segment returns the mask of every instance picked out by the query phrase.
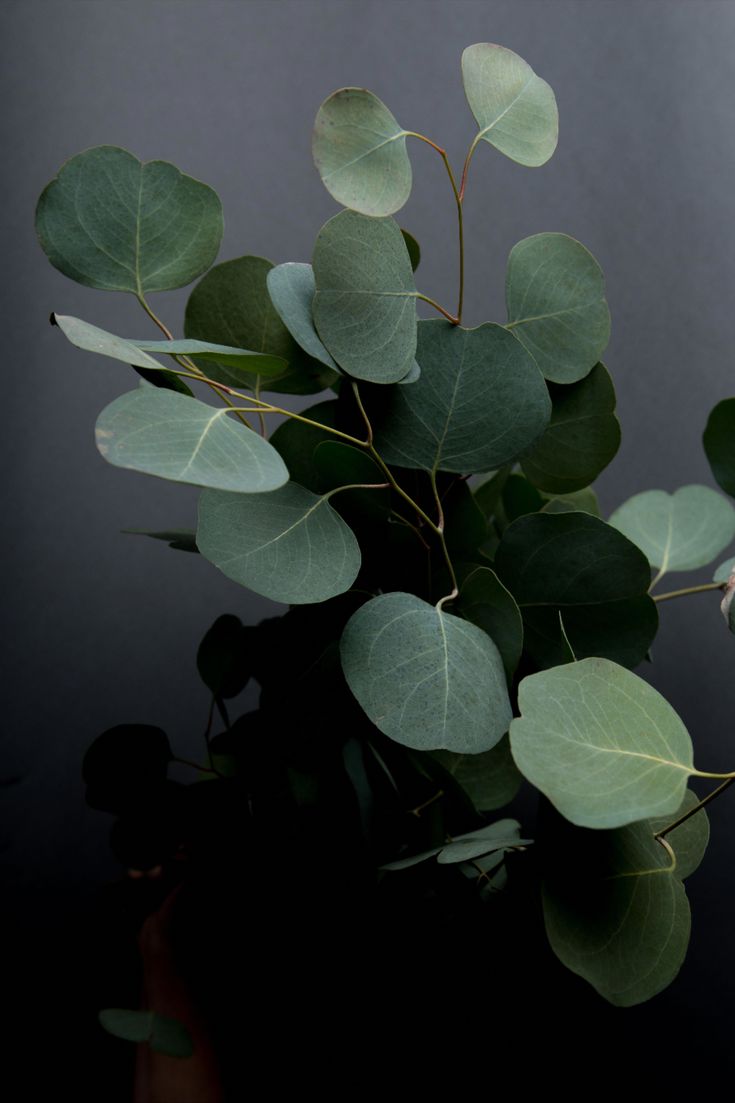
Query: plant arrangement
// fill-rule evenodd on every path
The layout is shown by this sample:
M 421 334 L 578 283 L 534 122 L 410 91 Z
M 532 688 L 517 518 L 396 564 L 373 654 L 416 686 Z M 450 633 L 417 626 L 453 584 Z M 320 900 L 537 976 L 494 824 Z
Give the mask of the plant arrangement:
M 296 923 L 306 890 L 328 894 L 335 869 L 349 868 L 349 898 L 368 908 L 459 909 L 491 930 L 515 895 L 539 915 L 553 954 L 615 1005 L 647 1001 L 673 980 L 685 956 L 691 920 L 683 882 L 703 857 L 709 834 L 704 806 L 735 778 L 694 767 L 691 737 L 671 705 L 633 670 L 651 656 L 662 602 L 701 591 L 723 591 L 722 612 L 733 629 L 731 560 L 718 566 L 711 582 L 662 592 L 663 577 L 716 562 L 735 536 L 735 508 L 707 485 L 642 491 L 603 520 L 592 484 L 620 446 L 613 384 L 602 359 L 611 332 L 602 271 L 586 247 L 563 232 L 536 233 L 512 248 L 506 270 L 507 319 L 464 328 L 464 197 L 477 152 L 489 145 L 521 166 L 540 167 L 556 150 L 558 122 L 554 91 L 518 55 L 501 46 L 480 42 L 462 55 L 464 90 L 477 127 L 460 176 L 432 138 L 403 128 L 383 102 L 364 88 L 342 88 L 320 105 L 313 133 L 314 160 L 325 186 L 342 208 L 317 235 L 311 265 L 246 256 L 215 264 L 223 232 L 221 205 L 213 189 L 161 161 L 142 163 L 123 149 L 103 145 L 73 156 L 44 190 L 37 207 L 37 235 L 53 266 L 90 288 L 133 294 L 163 335 L 161 340 L 121 338 L 68 315 L 51 318 L 73 345 L 133 366 L 141 380 L 99 414 L 95 435 L 100 453 L 113 465 L 201 487 L 196 530 L 148 532 L 179 550 L 199 554 L 239 585 L 290 607 L 255 627 L 230 614 L 218 617 L 198 648 L 198 670 L 211 695 L 205 747 L 190 786 L 166 778 L 175 755 L 164 732 L 137 724 L 114 728 L 96 739 L 83 762 L 89 802 L 116 815 L 112 846 L 126 867 L 147 872 L 185 855 L 187 876 L 233 877 L 233 861 L 266 897 L 283 875 L 262 858 L 288 855 Z M 409 140 L 429 143 L 446 170 L 458 222 L 459 280 L 457 306 L 438 304 L 417 289 L 418 243 L 394 218 L 412 192 Z M 143 1011 L 105 1010 L 108 1030 L 180 1056 L 192 1051 L 188 1031 L 151 1007 Z M 715 481 L 735 497 L 735 397 L 714 408 L 703 437 Z M 180 339 L 156 316 L 148 296 L 194 282 Z M 533 836 L 505 812 L 524 780 L 538 790 L 540 812 Z M 233 718 L 231 703 L 251 678 L 260 685 L 260 708 Z M 696 778 L 720 782 L 702 799 L 687 786 Z M 291 410 L 288 397 L 315 394 L 316 404 Z M 417 319 L 419 302 L 435 310 L 436 317 Z

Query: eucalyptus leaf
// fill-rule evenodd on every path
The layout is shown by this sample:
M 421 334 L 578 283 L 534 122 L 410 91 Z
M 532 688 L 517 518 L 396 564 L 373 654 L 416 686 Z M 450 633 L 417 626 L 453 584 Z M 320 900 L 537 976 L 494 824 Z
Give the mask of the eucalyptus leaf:
M 350 485 L 364 484 L 365 489 L 355 489 L 344 491 L 335 497 L 336 509 L 349 521 L 362 526 L 385 520 L 391 512 L 391 491 L 384 474 L 369 453 L 337 440 L 329 440 L 319 444 L 313 453 L 313 462 L 319 474 L 320 491 L 328 492 Z
M 154 370 L 164 370 L 164 366 L 145 351 L 137 343 L 117 336 L 75 317 L 51 314 L 52 324 L 58 326 L 69 342 L 80 349 L 109 357 L 133 366 Z
M 706 486 L 692 485 L 679 488 L 673 495 L 660 490 L 645 491 L 633 496 L 611 515 L 609 523 L 623 533 L 644 552 L 652 567 L 659 568 L 660 576 L 669 571 L 681 571 L 699 568 L 711 562 L 735 538 L 735 508 L 717 492 Z
M 574 653 L 581 658 L 599 655 L 631 667 L 643 660 L 656 633 L 658 621 L 656 605 L 647 592 L 650 582 L 650 567 L 641 550 L 615 528 L 583 511 L 554 514 L 540 512 L 519 518 L 505 530 L 495 556 L 495 571 L 522 611 L 525 629 L 525 647 L 541 666 L 554 666 L 563 661 L 566 651 L 561 635 L 558 614 L 563 613 L 564 627 Z
M 504 806 L 514 798 L 523 780 L 511 755 L 509 738 L 506 734 L 490 751 L 478 754 L 459 754 L 448 751 L 432 751 L 432 755 L 447 770 L 463 788 L 479 812 L 488 812 Z
M 689 775 L 694 773 L 691 741 L 685 726 L 672 707 L 656 690 L 630 671 L 604 658 L 588 658 L 523 678 L 518 690 L 521 717 L 514 720 L 510 729 L 511 751 L 521 773 L 545 794 L 563 816 L 575 825 L 600 829 L 618 827 L 642 819 L 674 813 L 682 803 Z
M 288 468 L 292 481 L 318 493 L 321 488 L 320 476 L 314 461 L 314 453 L 320 443 L 333 440 L 334 436 L 327 427 L 322 431 L 316 426 L 294 418 L 289 418 L 276 428 L 269 441 L 282 457 Z M 336 427 L 338 404 L 336 400 L 329 400 L 317 404 L 302 411 L 303 417 L 328 427 Z
M 271 300 L 281 320 L 299 346 L 312 357 L 335 371 L 339 371 L 338 366 L 320 339 L 314 326 L 312 310 L 316 288 L 312 266 L 305 263 L 288 262 L 272 268 L 267 272 L 267 285 Z
M 456 836 L 449 842 L 441 846 L 381 866 L 385 870 L 396 871 L 411 867 L 435 856 L 439 864 L 458 864 L 491 853 L 526 844 L 531 840 L 520 839 L 520 824 L 514 819 L 504 819 L 467 833 Z
M 654 838 L 654 824 L 648 820 L 613 830 L 591 831 L 563 826 L 556 841 L 559 860 L 548 871 L 542 888 L 545 926 L 550 945 L 563 964 L 589 982 L 607 1001 L 618 1006 L 633 1006 L 654 996 L 673 981 L 684 959 L 690 935 L 690 913 L 686 893 L 666 851 Z
M 103 410 L 97 421 L 95 433 L 98 450 L 109 463 L 175 481 L 243 493 L 259 493 L 275 490 L 288 480 L 288 472 L 280 456 L 268 442 L 231 416 L 228 408 L 215 409 L 195 399 L 142 384 L 138 390 L 122 395 Z
M 715 479 L 724 491 L 735 498 L 735 398 L 728 398 L 718 403 L 710 413 L 703 437 L 704 449 Z
M 206 492 L 200 496 L 197 542 L 200 552 L 228 577 L 257 593 L 283 603 L 302 604 L 325 601 L 348 590 L 357 576 L 361 561 L 359 546 L 351 530 L 329 503 L 328 495 L 318 496 L 292 481 L 276 491 L 248 498 L 228 493 Z
M 100 146 L 86 150 L 67 161 L 41 194 L 36 211 L 36 228 L 41 245 L 52 264 L 70 278 L 96 289 L 124 291 L 139 295 L 186 286 L 212 265 L 218 252 L 223 231 L 221 201 L 210 187 L 179 171 L 174 165 L 163 161 L 142 162 L 125 150 L 114 146 Z
M 563 495 L 555 496 L 549 499 L 542 508 L 542 512 L 549 513 L 559 513 L 580 511 L 588 513 L 596 517 L 601 517 L 599 502 L 595 492 L 590 486 L 577 491 L 564 493 Z
M 511 679 L 520 659 L 523 646 L 523 623 L 520 611 L 513 597 L 491 569 L 477 566 L 462 582 L 456 607 L 462 616 L 486 632 L 498 648 L 502 657 L 507 677 Z
M 347 209 L 330 219 L 320 231 L 315 245 L 313 267 L 316 289 L 313 305 L 313 318 L 319 337 L 342 369 L 353 377 L 377 383 L 393 383 L 406 376 L 412 366 L 416 350 L 416 289 L 407 248 L 398 225 L 391 218 L 371 218 Z
M 215 697 L 224 698 L 235 697 L 243 690 L 249 679 L 251 672 L 250 658 L 252 631 L 244 627 L 238 617 L 225 613 L 215 621 L 203 637 L 197 652 L 197 669 L 203 682 Z
M 600 359 L 608 343 L 610 335 L 610 316 L 605 297 L 604 277 L 597 261 L 581 243 L 562 233 L 541 233 L 524 239 L 514 246 L 509 256 L 506 275 L 507 327 L 533 357 L 546 379 L 561 384 L 571 384 L 585 377 Z
M 377 217 L 391 215 L 403 206 L 410 195 L 412 179 L 411 165 L 406 150 L 406 134 L 382 100 L 366 89 L 349 87 L 337 90 L 323 102 L 316 117 L 312 141 L 313 158 L 323 183 L 332 196 L 342 205 L 369 216 Z
M 713 581 L 726 584 L 735 570 L 735 557 L 731 557 L 719 565 L 713 576 Z
M 462 753 L 477 753 L 491 749 L 506 733 L 512 715 L 501 657 L 494 643 L 481 629 L 408 593 L 388 593 L 368 601 L 349 620 L 341 640 L 342 665 L 348 685 L 372 723 L 384 733 L 403 745 L 423 750 L 447 749 Z
M 402 228 L 401 231 L 408 253 L 412 269 L 415 273 L 420 263 L 421 255 L 420 245 L 414 236 L 408 231 Z
M 523 165 L 533 167 L 542 165 L 552 156 L 558 141 L 558 113 L 554 94 L 548 83 L 538 77 L 527 63 L 510 49 L 491 43 L 477 43 L 465 49 L 462 56 L 462 71 L 465 93 L 471 110 L 480 128 L 473 146 L 480 140 L 485 140 L 511 159 Z
M 176 1058 L 190 1058 L 194 1052 L 193 1040 L 187 1028 L 177 1020 L 153 1011 L 149 1011 L 109 1008 L 99 1012 L 99 1022 L 107 1032 L 119 1038 L 136 1043 L 149 1043 L 151 1050 Z
M 567 494 L 587 487 L 613 459 L 620 445 L 621 431 L 615 412 L 616 399 L 613 385 L 605 366 L 599 362 L 585 378 L 576 383 L 567 385 L 551 384 L 549 388 L 552 402 L 551 420 L 545 432 L 520 460 L 524 474 L 538 489 L 555 494 Z
M 274 264 L 265 258 L 247 255 L 216 265 L 193 289 L 186 306 L 184 329 L 186 338 L 249 350 L 284 362 L 282 373 L 274 378 L 269 368 L 261 374 L 259 364 L 248 370 L 227 360 L 209 358 L 200 365 L 211 378 L 231 386 L 256 388 L 260 379 L 264 388 L 277 392 L 307 394 L 322 390 L 337 378 L 336 372 L 305 354 L 284 325 L 270 297 L 266 279 Z
M 207 363 L 211 362 L 225 367 L 240 368 L 264 377 L 282 376 L 288 366 L 284 359 L 258 352 L 196 340 L 138 341 L 134 343 L 143 351 L 171 355 L 186 355 Z
M 167 542 L 172 549 L 180 550 L 195 553 L 199 553 L 196 544 L 196 534 L 193 530 L 175 529 L 159 531 L 137 530 L 122 530 L 125 534 L 144 535 L 159 540 Z
M 422 376 L 413 386 L 391 392 L 387 407 L 376 426 L 376 445 L 386 462 L 404 467 L 464 473 L 489 470 L 513 459 L 530 446 L 547 428 L 551 409 L 547 389 L 534 362 L 502 327 L 489 323 L 469 330 L 437 318 L 419 322 L 417 358 Z

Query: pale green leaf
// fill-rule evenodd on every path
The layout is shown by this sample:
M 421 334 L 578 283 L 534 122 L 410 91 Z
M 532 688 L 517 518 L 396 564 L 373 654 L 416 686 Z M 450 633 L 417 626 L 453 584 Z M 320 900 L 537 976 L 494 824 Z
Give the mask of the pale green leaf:
M 305 263 L 288 262 L 272 268 L 267 273 L 267 286 L 274 307 L 293 338 L 310 356 L 338 372 L 338 366 L 318 336 L 314 325 L 312 309 L 316 289 L 312 266 Z
M 92 288 L 130 292 L 137 295 L 181 287 L 193 281 L 215 261 L 224 229 L 220 200 L 210 187 L 179 171 L 174 165 L 163 161 L 142 162 L 124 149 L 111 146 L 98 146 L 70 158 L 43 191 L 36 209 L 36 229 L 42 246 L 52 264 L 69 277 Z
M 195 357 L 206 364 L 210 362 L 227 367 L 244 370 L 251 373 L 256 373 L 262 377 L 282 376 L 288 366 L 283 358 L 245 349 L 190 339 L 180 340 L 146 341 L 136 340 L 134 345 L 147 352 L 154 352 L 174 356 L 186 356 Z
M 508 804 L 515 796 L 522 782 L 522 776 L 516 766 L 511 754 L 509 739 L 507 735 L 489 751 L 478 754 L 459 754 L 448 751 L 435 751 L 431 754 L 455 779 L 467 794 L 478 811 L 485 812 L 494 810 Z
M 534 358 L 545 378 L 556 383 L 571 384 L 585 377 L 602 356 L 610 338 L 610 318 L 605 296 L 604 278 L 598 262 L 580 242 L 562 233 L 541 233 L 522 240 L 510 251 L 506 275 L 506 296 L 508 315 L 508 328 Z
M 669 853 L 654 839 L 654 824 L 649 820 L 612 830 L 588 831 L 566 825 L 560 828 L 556 842 L 557 860 L 548 871 L 543 884 L 543 903 L 546 932 L 553 950 L 566 967 L 584 978 L 609 1002 L 618 1006 L 633 1006 L 654 996 L 673 981 L 684 959 L 690 935 L 690 913 L 686 894 L 678 874 L 678 866 L 672 871 Z M 677 846 L 673 832 L 670 838 L 676 852 Z
M 479 753 L 495 746 L 509 727 L 511 712 L 504 670 L 498 649 L 486 633 L 471 624 L 406 593 L 386 593 L 366 603 L 350 618 L 341 640 L 342 665 L 348 685 L 371 721 L 385 734 L 407 746 L 423 750 L 446 749 L 464 753 Z
M 588 513 L 596 517 L 601 517 L 599 502 L 596 493 L 593 488 L 587 487 L 580 490 L 553 497 L 541 508 L 543 513 L 559 513 L 580 511 Z
M 545 794 L 566 819 L 580 827 L 613 828 L 646 818 L 674 813 L 682 803 L 689 775 L 694 772 L 691 739 L 678 714 L 658 692 L 632 672 L 603 658 L 590 658 L 525 677 L 518 688 L 521 717 L 513 721 L 510 732 L 512 754 L 521 773 Z
M 373 217 L 391 215 L 403 206 L 410 195 L 412 179 L 411 165 L 406 150 L 406 133 L 383 102 L 367 89 L 348 87 L 336 91 L 323 102 L 316 117 L 312 140 L 312 148 L 315 165 L 327 190 L 343 206 Z
M 621 436 L 620 424 L 614 412 L 616 403 L 614 387 L 605 366 L 599 362 L 583 380 L 569 385 L 549 384 L 552 406 L 550 425 L 529 451 L 521 457 L 521 465 L 526 478 L 542 491 L 555 494 L 566 494 L 581 490 L 596 479 L 617 453 Z
M 482 138 L 517 163 L 532 167 L 543 165 L 552 155 L 558 141 L 558 113 L 553 89 L 519 56 L 509 49 L 492 43 L 479 43 L 465 48 L 462 57 L 462 72 L 466 98 L 480 129 L 474 144 Z
M 319 337 L 342 369 L 354 377 L 378 383 L 393 383 L 406 376 L 412 366 L 416 350 L 416 288 L 407 248 L 397 223 L 389 218 L 372 218 L 347 210 L 333 217 L 321 229 L 315 245 L 313 267 L 316 289 L 313 305 L 313 318 Z
M 719 565 L 713 577 L 713 581 L 720 582 L 724 584 L 728 582 L 735 569 L 735 557 L 731 557 Z
M 455 326 L 441 318 L 419 322 L 417 359 L 421 368 L 421 378 L 411 386 L 391 393 L 386 410 L 376 423 L 376 445 L 386 462 L 400 466 L 463 473 L 486 471 L 507 462 L 529 447 L 547 429 L 551 408 L 548 391 L 534 362 L 501 326 L 490 323 L 471 329 Z
M 241 493 L 258 493 L 275 490 L 288 480 L 288 472 L 280 456 L 267 441 L 235 419 L 227 408 L 216 409 L 193 398 L 141 384 L 138 390 L 122 395 L 103 410 L 98 419 L 95 430 L 97 447 L 106 460 L 112 464 L 179 482 Z
M 257 593 L 283 603 L 302 604 L 325 601 L 348 590 L 357 576 L 361 561 L 359 546 L 351 530 L 329 503 L 327 495 L 318 496 L 296 483 L 290 482 L 274 492 L 245 499 L 239 495 L 209 492 L 200 496 L 197 542 L 200 552 L 228 577 Z
M 273 266 L 272 262 L 262 257 L 247 255 L 216 265 L 193 289 L 186 306 L 184 329 L 187 338 L 249 350 L 284 361 L 282 373 L 274 378 L 271 371 L 260 373 L 258 364 L 249 372 L 219 359 L 214 363 L 209 359 L 201 363 L 202 369 L 215 380 L 238 388 L 245 386 L 255 388 L 260 377 L 264 389 L 286 393 L 314 393 L 330 385 L 337 377 L 337 373 L 319 361 L 311 359 L 298 345 L 282 321 L 268 292 L 267 277 Z
M 447 844 L 392 862 L 381 867 L 385 870 L 396 871 L 411 867 L 435 856 L 439 864 L 455 864 L 481 857 L 485 855 L 517 846 L 526 845 L 532 840 L 520 839 L 520 824 L 514 819 L 504 819 L 467 833 L 456 836 Z
M 75 317 L 51 314 L 51 323 L 58 326 L 69 342 L 80 349 L 115 359 L 133 366 L 154 370 L 165 370 L 163 365 L 141 349 L 137 343 L 111 334 L 104 330 Z
M 633 496 L 611 515 L 609 523 L 623 533 L 643 551 L 652 566 L 658 568 L 661 576 L 668 571 L 681 571 L 699 568 L 711 562 L 735 538 L 735 508 L 720 494 L 706 486 L 692 485 L 679 488 L 673 495 L 661 490 L 645 491 Z

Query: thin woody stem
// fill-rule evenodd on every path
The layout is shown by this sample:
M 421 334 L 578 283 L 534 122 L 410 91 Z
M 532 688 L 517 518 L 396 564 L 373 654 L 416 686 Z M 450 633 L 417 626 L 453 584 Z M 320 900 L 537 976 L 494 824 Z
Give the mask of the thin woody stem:
M 735 782 L 735 776 L 730 776 L 697 804 L 673 822 L 660 831 L 656 833 L 655 837 L 660 841 L 667 835 L 689 819 L 728 788 Z
M 659 602 L 687 595 L 723 589 L 726 584 L 721 582 L 713 582 L 685 588 L 656 595 L 652 595 L 654 601 Z

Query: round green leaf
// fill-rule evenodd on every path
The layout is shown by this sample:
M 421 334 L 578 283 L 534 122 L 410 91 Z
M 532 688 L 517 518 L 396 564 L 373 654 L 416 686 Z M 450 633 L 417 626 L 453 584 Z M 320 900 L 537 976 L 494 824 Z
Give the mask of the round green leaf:
M 348 685 L 371 721 L 379 730 L 403 745 L 423 750 L 446 749 L 462 753 L 477 753 L 491 749 L 506 733 L 512 715 L 501 657 L 494 643 L 482 630 L 407 593 L 389 593 L 367 602 L 352 616 L 345 629 L 341 643 L 342 665 Z
M 735 537 L 735 510 L 731 504 L 714 490 L 705 486 L 691 485 L 679 488 L 673 495 L 660 490 L 646 491 L 633 496 L 611 515 L 609 523 L 624 534 L 643 551 L 652 566 L 660 569 L 661 576 L 668 571 L 681 571 L 699 568 L 711 562 Z
M 259 373 L 259 365 L 248 371 L 218 357 L 213 364 L 209 358 L 200 365 L 211 378 L 231 386 L 255 388 L 260 373 L 263 386 L 271 391 L 305 394 L 319 392 L 338 378 L 335 372 L 304 354 L 283 323 L 271 300 L 266 279 L 273 266 L 272 261 L 256 256 L 244 256 L 216 265 L 193 289 L 186 306 L 184 329 L 187 338 L 245 349 L 284 361 L 284 371 L 274 379 L 271 372 Z
M 508 679 L 512 678 L 521 656 L 523 644 L 523 622 L 518 606 L 510 593 L 490 568 L 478 567 L 470 573 L 462 583 L 457 603 L 458 609 L 462 616 L 487 632 L 500 651 Z
M 735 570 L 735 557 L 731 557 L 718 566 L 713 577 L 713 581 L 726 584 Z
M 552 408 L 550 424 L 545 432 L 521 459 L 522 469 L 527 478 L 541 490 L 555 494 L 564 494 L 580 490 L 595 480 L 617 453 L 621 436 L 620 425 L 614 412 L 616 401 L 613 383 L 604 365 L 599 362 L 585 378 L 571 385 L 550 385 Z
M 412 269 L 415 273 L 420 263 L 421 255 L 420 245 L 414 236 L 408 231 L 402 228 L 401 231 L 408 253 Z
M 715 479 L 718 483 L 730 496 L 735 497 L 735 398 L 729 398 L 718 403 L 710 413 L 703 437 L 704 448 Z
M 283 603 L 302 604 L 325 601 L 349 589 L 359 572 L 361 560 L 359 547 L 352 531 L 329 504 L 328 495 L 318 496 L 291 481 L 278 490 L 246 499 L 239 495 L 207 491 L 200 496 L 197 542 L 200 552 L 228 577 L 257 593 Z
M 588 658 L 526 677 L 519 686 L 520 717 L 510 727 L 511 750 L 520 772 L 546 795 L 564 817 L 578 826 L 608 829 L 650 817 L 674 813 L 682 803 L 688 778 L 694 771 L 690 736 L 676 712 L 656 690 L 630 671 L 604 658 Z
M 103 410 L 97 421 L 95 432 L 98 450 L 109 463 L 174 481 L 244 493 L 258 493 L 274 490 L 288 481 L 288 472 L 280 456 L 268 442 L 231 416 L 228 408 L 215 409 L 193 398 L 141 384 L 138 390 L 122 395 Z
M 342 369 L 354 377 L 378 383 L 393 383 L 406 376 L 412 366 L 416 350 L 416 289 L 408 252 L 398 224 L 390 218 L 371 218 L 353 211 L 342 211 L 322 227 L 315 244 L 313 267 L 316 289 L 313 305 L 313 318 L 319 337 Z
M 314 295 L 316 289 L 312 266 L 304 263 L 287 262 L 270 269 L 267 275 L 267 286 L 273 305 L 284 324 L 296 342 L 313 358 L 321 362 L 333 370 L 338 371 L 338 366 L 320 339 L 314 326 L 312 310 Z
M 676 871 L 671 872 L 668 852 L 654 839 L 654 822 L 649 820 L 609 831 L 589 831 L 563 826 L 557 840 L 557 861 L 548 872 L 543 885 L 543 905 L 546 930 L 552 950 L 567 968 L 586 979 L 610 1004 L 629 1007 L 651 998 L 672 982 L 684 961 L 690 933 L 690 913 L 685 891 Z M 674 831 L 670 839 L 679 857 Z
M 315 426 L 293 418 L 288 418 L 277 427 L 269 441 L 282 457 L 288 468 L 292 481 L 314 491 L 321 490 L 319 473 L 314 462 L 314 452 L 319 444 L 334 439 L 334 435 L 326 429 L 322 430 Z M 329 427 L 336 427 L 336 421 L 338 405 L 337 400 L 329 400 L 317 404 L 302 411 L 304 417 Z
M 187 1028 L 179 1021 L 152 1011 L 109 1008 L 99 1012 L 99 1022 L 107 1032 L 119 1038 L 136 1043 L 147 1042 L 154 1051 L 176 1058 L 190 1058 L 194 1052 L 193 1040 Z
M 126 291 L 137 295 L 181 287 L 191 282 L 212 265 L 218 252 L 223 231 L 221 201 L 210 187 L 180 172 L 174 165 L 163 161 L 142 162 L 124 149 L 111 146 L 98 146 L 70 158 L 43 191 L 36 209 L 36 229 L 42 246 L 52 264 L 70 278 L 96 289 Z
M 522 58 L 507 48 L 492 43 L 479 43 L 465 48 L 462 57 L 462 73 L 465 92 L 471 110 L 480 128 L 474 143 L 485 140 L 511 159 L 525 166 L 535 167 L 543 164 L 553 155 L 558 139 L 558 113 L 554 94 L 550 86 L 536 74 Z
M 616 529 L 583 511 L 553 514 L 540 512 L 519 518 L 505 530 L 495 557 L 495 570 L 502 583 L 508 588 L 522 611 L 525 631 L 525 647 L 540 666 L 554 666 L 564 661 L 566 650 L 561 634 L 558 613 L 562 612 L 565 632 L 577 658 L 600 655 L 627 666 L 636 666 L 645 656 L 656 633 L 658 620 L 655 602 L 647 593 L 650 582 L 650 567 L 643 553 Z
M 590 486 L 577 491 L 569 492 L 553 497 L 543 506 L 542 511 L 546 513 L 558 513 L 580 511 L 589 513 L 597 517 L 601 516 L 599 502 L 595 491 Z
M 511 755 L 509 738 L 504 735 L 500 742 L 489 751 L 479 754 L 458 754 L 448 751 L 435 751 L 431 753 L 463 788 L 479 812 L 492 811 L 509 803 L 515 796 L 522 782 L 522 777 Z
M 238 617 L 228 614 L 218 617 L 203 638 L 197 651 L 197 669 L 203 682 L 215 696 L 226 698 L 237 696 L 246 685 L 250 675 L 251 631 L 244 627 Z
M 501 326 L 490 323 L 471 329 L 455 326 L 441 318 L 419 322 L 417 358 L 422 374 L 414 384 L 391 393 L 386 410 L 376 425 L 376 444 L 383 458 L 389 463 L 405 467 L 461 473 L 485 471 L 515 458 L 543 433 L 548 424 L 551 406 L 546 386 L 534 362 Z
M 610 338 L 610 318 L 605 296 L 604 278 L 598 262 L 580 242 L 562 233 L 542 233 L 524 239 L 514 246 L 509 256 L 506 277 L 507 327 L 534 358 L 546 379 L 568 385 L 585 377 L 602 356 Z
M 316 117 L 312 141 L 314 162 L 325 186 L 332 196 L 344 206 L 372 217 L 391 215 L 403 206 L 410 195 L 412 179 L 411 167 L 406 148 L 406 133 L 380 99 L 366 89 L 348 87 L 336 91 L 323 102 Z

